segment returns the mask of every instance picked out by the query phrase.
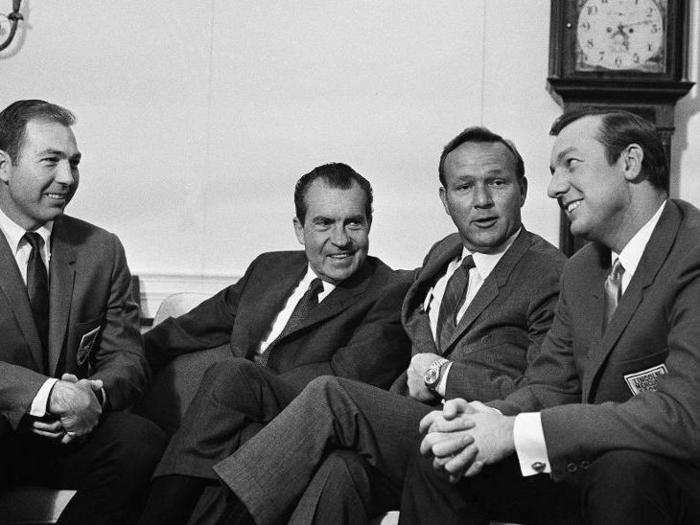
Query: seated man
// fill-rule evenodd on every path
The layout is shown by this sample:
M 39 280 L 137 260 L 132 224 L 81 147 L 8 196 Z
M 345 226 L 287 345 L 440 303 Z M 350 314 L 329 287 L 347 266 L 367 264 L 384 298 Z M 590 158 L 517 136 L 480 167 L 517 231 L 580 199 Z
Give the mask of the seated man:
M 482 523 L 489 518 L 548 523 L 560 519 L 570 524 L 576 518 L 595 524 L 700 523 L 700 210 L 683 201 L 668 199 L 669 176 L 663 146 L 652 124 L 631 113 L 617 111 L 564 114 L 551 128 L 556 138 L 551 159 L 550 197 L 556 198 L 570 220 L 572 233 L 592 240 L 566 264 L 555 321 L 543 344 L 540 358 L 528 369 L 528 383 L 491 407 L 455 399 L 423 420 L 420 427 L 427 431 L 420 450 L 429 457 L 416 459 L 407 475 L 401 510 L 402 523 Z M 573 502 L 569 509 L 557 502 Z
M 181 317 L 167 320 L 146 335 L 147 357 L 157 365 L 183 352 L 229 343 L 234 359 L 213 365 L 207 370 L 196 395 L 156 471 L 149 503 L 141 520 L 144 524 L 185 522 L 206 486 L 217 483 L 212 466 L 232 453 L 290 402 L 311 379 L 326 373 L 350 378 L 386 388 L 405 367 L 409 358 L 408 341 L 400 323 L 400 305 L 410 281 L 410 273 L 396 273 L 378 259 L 367 256 L 372 215 L 372 190 L 368 181 L 345 164 L 330 164 L 318 167 L 301 177 L 296 184 L 294 230 L 305 251 L 265 253 L 257 258 L 239 281 Z
M 440 199 L 458 231 L 435 244 L 403 303 L 402 321 L 412 341 L 412 360 L 407 372 L 392 388 L 407 397 L 344 379 L 324 377 L 314 381 L 264 430 L 232 456 L 214 467 L 218 475 L 244 504 L 257 523 L 279 522 L 290 517 L 293 523 L 319 523 L 364 522 L 373 514 L 398 506 L 407 460 L 415 449 L 420 419 L 442 398 L 489 399 L 506 396 L 521 384 L 525 368 L 539 355 L 540 343 L 551 323 L 564 256 L 551 245 L 522 227 L 520 210 L 525 201 L 527 185 L 522 159 L 511 143 L 483 128 L 468 128 L 446 146 L 439 161 Z M 222 522 L 246 512 L 223 487 L 220 496 L 211 503 L 211 516 L 219 515 Z
M 152 422 L 123 411 L 142 395 L 148 377 L 139 330 L 138 308 L 130 296 L 130 276 L 123 249 L 116 236 L 85 222 L 62 214 L 78 187 L 78 166 L 81 157 L 71 127 L 75 117 L 64 108 L 39 100 L 24 100 L 13 103 L 0 114 L 0 308 L 0 490 L 19 483 L 78 490 L 59 519 L 62 524 L 127 523 L 140 511 L 137 505 L 166 443 L 163 434 Z

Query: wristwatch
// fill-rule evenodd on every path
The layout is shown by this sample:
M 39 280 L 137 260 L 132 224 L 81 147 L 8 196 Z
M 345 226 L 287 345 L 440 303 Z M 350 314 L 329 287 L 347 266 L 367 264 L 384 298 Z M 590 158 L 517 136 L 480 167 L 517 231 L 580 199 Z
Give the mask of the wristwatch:
M 442 374 L 444 368 L 450 361 L 446 359 L 442 358 L 438 358 L 433 361 L 426 371 L 424 375 L 424 382 L 426 386 L 431 392 L 435 392 L 435 390 L 439 384 Z

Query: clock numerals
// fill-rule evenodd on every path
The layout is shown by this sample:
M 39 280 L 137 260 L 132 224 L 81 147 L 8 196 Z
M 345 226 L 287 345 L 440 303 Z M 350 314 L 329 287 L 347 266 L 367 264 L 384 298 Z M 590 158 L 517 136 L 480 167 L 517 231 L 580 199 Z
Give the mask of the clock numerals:
M 594 71 L 602 69 L 617 71 L 631 70 L 656 73 L 665 71 L 664 17 L 667 10 L 667 0 L 587 0 L 578 2 L 578 18 L 576 38 L 576 69 L 582 71 Z

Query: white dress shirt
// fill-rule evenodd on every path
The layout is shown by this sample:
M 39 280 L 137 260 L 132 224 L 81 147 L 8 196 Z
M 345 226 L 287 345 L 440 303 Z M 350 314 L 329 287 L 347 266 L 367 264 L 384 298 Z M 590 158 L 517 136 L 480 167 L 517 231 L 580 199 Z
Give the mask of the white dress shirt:
M 523 477 L 542 473 L 551 473 L 551 466 L 548 455 L 541 420 L 540 412 L 519 413 L 515 419 L 513 433 L 515 448 Z M 621 284 L 621 290 L 623 295 L 635 272 L 653 231 L 665 207 L 665 200 L 652 217 L 630 240 L 619 254 L 611 252 L 611 262 L 614 262 L 618 257 L 624 269 Z M 539 468 L 534 469 L 533 464 Z
M 493 253 L 470 252 L 467 248 L 463 248 L 461 255 L 450 262 L 444 275 L 437 280 L 435 284 L 427 293 L 423 304 L 424 310 L 428 313 L 431 331 L 438 345 L 437 336 L 437 326 L 440 307 L 449 279 L 460 266 L 464 258 L 471 255 L 475 266 L 469 270 L 468 286 L 465 300 L 456 315 L 456 323 L 458 324 L 470 304 L 485 281 L 502 257 L 510 247 L 520 232 L 519 228 L 506 242 Z M 439 382 L 435 390 L 439 395 L 444 397 L 447 379 L 451 366 L 451 362 L 445 366 Z
M 23 237 L 27 231 L 10 219 L 4 212 L 0 209 L 0 229 L 4 235 L 10 247 L 25 285 L 27 284 L 27 265 L 32 249 L 30 244 Z M 43 384 L 33 399 L 30 409 L 29 414 L 38 417 L 43 417 L 46 413 L 46 407 L 51 390 L 57 379 L 49 377 Z M 50 250 L 50 239 L 54 221 L 49 221 L 34 231 L 41 236 L 44 242 L 41 251 L 41 257 L 47 269 L 47 278 L 49 275 L 48 269 L 51 255 Z
M 287 300 L 282 310 L 278 313 L 266 338 L 261 342 L 258 350 L 258 354 L 264 353 L 272 342 L 281 334 L 288 322 L 297 304 L 309 288 L 311 283 L 317 276 L 308 265 L 307 272 Z M 334 290 L 335 285 L 322 280 L 323 291 L 319 292 L 318 299 L 319 303 L 329 295 Z

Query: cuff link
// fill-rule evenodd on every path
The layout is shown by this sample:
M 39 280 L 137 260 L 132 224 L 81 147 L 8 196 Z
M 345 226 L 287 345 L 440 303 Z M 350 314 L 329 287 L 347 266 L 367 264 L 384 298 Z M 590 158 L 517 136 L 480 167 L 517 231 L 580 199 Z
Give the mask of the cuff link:
M 544 472 L 546 466 L 547 465 L 543 462 L 538 461 L 531 464 L 531 467 L 535 472 L 540 473 Z

